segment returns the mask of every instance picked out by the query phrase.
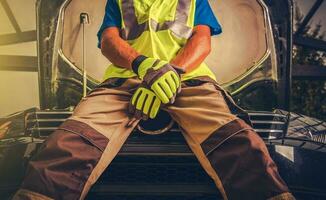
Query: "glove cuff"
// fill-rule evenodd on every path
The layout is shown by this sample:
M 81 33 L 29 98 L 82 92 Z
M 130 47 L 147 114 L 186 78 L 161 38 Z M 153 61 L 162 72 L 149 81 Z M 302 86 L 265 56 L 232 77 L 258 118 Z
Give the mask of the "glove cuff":
M 172 66 L 176 71 L 179 75 L 187 73 L 186 72 L 186 70 L 185 69 L 175 65 L 172 65 Z
M 153 58 L 147 58 L 141 62 L 141 63 L 138 68 L 138 77 L 142 80 L 143 80 L 149 69 L 153 69 L 161 62 L 157 59 Z
M 139 74 L 139 67 L 143 61 L 147 59 L 149 57 L 147 57 L 143 55 L 140 55 L 134 59 L 132 63 L 132 68 L 133 72 L 137 74 L 138 76 Z

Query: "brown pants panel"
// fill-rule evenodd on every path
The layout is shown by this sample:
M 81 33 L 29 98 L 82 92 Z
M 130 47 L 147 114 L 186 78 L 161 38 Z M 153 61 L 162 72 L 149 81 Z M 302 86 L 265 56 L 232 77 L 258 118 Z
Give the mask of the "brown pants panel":
M 22 184 L 22 188 L 41 194 L 54 199 L 78 199 L 86 181 L 101 157 L 102 151 L 107 145 L 108 139 L 99 134 L 93 129 L 87 125 L 77 121 L 67 120 L 61 127 L 48 137 L 48 138 L 41 146 L 37 155 L 33 157 L 28 166 L 27 175 Z M 79 133 L 77 134 L 67 131 L 70 127 L 68 126 L 78 127 L 73 130 Z M 93 134 L 91 141 L 87 139 L 87 135 Z
M 276 165 L 271 158 L 265 145 L 261 138 L 246 124 L 241 120 L 237 120 L 225 125 L 214 133 L 203 143 L 201 145 L 206 155 L 216 172 L 218 172 L 228 197 L 229 200 L 237 199 L 250 200 L 252 199 L 263 200 L 280 195 L 289 191 L 286 185 L 279 175 Z M 227 140 L 220 144 L 220 138 L 228 132 L 237 133 Z

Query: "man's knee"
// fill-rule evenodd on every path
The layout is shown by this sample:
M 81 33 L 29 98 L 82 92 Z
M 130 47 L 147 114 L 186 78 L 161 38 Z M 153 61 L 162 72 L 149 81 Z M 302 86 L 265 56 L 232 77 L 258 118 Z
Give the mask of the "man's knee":
M 288 189 L 285 183 L 280 176 L 274 162 L 270 156 L 267 148 L 263 141 L 260 137 L 251 127 L 241 120 L 237 120 L 227 124 L 218 130 L 205 141 L 201 145 L 206 155 L 212 166 L 220 178 L 224 186 L 226 192 L 230 199 L 266 199 L 288 193 Z
M 67 120 L 62 126 L 49 136 L 29 162 L 26 175 L 21 187 L 25 191 L 32 191 L 28 195 L 40 194 L 49 198 L 60 199 L 78 199 L 89 176 L 92 172 L 100 159 L 105 147 L 108 143 L 108 139 L 98 133 L 96 135 L 91 128 L 84 124 Z

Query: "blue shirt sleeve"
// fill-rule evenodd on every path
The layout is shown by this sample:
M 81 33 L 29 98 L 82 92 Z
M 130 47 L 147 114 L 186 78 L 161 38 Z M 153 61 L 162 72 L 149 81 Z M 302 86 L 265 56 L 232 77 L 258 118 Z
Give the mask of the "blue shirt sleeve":
M 210 27 L 211 31 L 211 35 L 217 35 L 221 33 L 222 33 L 222 29 L 209 4 L 208 0 L 197 0 L 196 2 L 196 6 L 194 23 L 195 27 L 197 25 L 206 25 Z
M 104 30 L 109 27 L 116 27 L 121 28 L 121 23 L 122 23 L 120 10 L 116 0 L 107 0 L 106 8 L 105 9 L 105 13 L 104 17 L 103 22 L 97 34 L 98 40 L 98 47 L 101 48 L 101 37 Z

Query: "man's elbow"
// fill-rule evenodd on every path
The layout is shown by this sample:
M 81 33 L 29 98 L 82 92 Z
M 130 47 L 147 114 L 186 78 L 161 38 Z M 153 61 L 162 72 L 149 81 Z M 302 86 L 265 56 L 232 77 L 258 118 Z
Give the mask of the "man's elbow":
M 103 55 L 107 57 L 110 52 L 110 46 L 112 47 L 115 40 L 118 40 L 114 38 L 120 37 L 119 36 L 119 32 L 118 28 L 114 27 L 110 27 L 106 29 L 105 29 L 102 34 L 101 39 L 101 51 Z
M 102 39 L 101 42 L 101 51 L 102 55 L 106 57 L 108 60 L 112 62 L 111 59 L 111 55 L 110 48 L 108 48 L 109 44 L 105 39 Z
M 211 42 L 209 39 L 206 43 L 205 48 L 205 52 L 203 53 L 207 56 L 210 54 L 212 49 L 211 48 Z
M 103 38 L 102 37 L 101 44 L 101 52 L 103 56 L 106 56 L 107 49 L 106 46 L 107 46 Z
M 209 27 L 205 25 L 199 25 L 195 27 L 194 30 L 193 38 L 192 38 L 199 47 L 200 45 L 200 51 L 202 52 L 203 56 L 207 56 L 210 54 L 211 50 L 211 38 L 210 27 Z
M 211 50 L 211 42 L 210 38 L 207 38 L 201 41 L 202 43 L 202 52 L 203 56 L 207 57 L 211 52 L 212 48 Z

